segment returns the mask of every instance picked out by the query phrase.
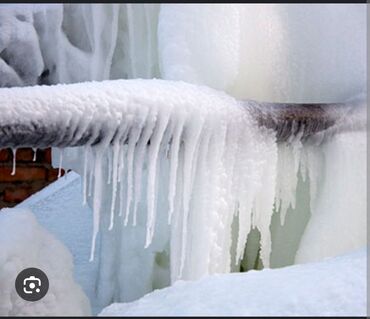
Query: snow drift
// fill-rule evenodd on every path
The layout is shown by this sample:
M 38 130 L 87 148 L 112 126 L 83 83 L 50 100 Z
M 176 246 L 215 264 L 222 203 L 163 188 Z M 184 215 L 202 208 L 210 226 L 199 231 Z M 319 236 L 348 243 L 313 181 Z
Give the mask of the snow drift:
M 319 262 L 271 270 L 253 271 L 241 274 L 225 274 L 208 276 L 193 282 L 178 281 L 171 287 L 155 291 L 132 303 L 113 304 L 103 310 L 99 315 L 104 316 L 247 316 L 366 316 L 366 268 L 366 250 L 363 249 L 354 253 L 329 259 Z

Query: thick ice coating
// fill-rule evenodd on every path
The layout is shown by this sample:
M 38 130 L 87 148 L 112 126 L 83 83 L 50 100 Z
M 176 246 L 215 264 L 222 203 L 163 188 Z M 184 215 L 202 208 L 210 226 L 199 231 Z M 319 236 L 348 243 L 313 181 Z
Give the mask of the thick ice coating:
M 210 272 L 229 272 L 232 263 L 237 263 L 243 254 L 245 240 L 251 226 L 256 226 L 262 232 L 261 249 L 262 260 L 265 265 L 269 264 L 270 240 L 268 227 L 274 200 L 274 184 L 277 149 L 273 132 L 258 128 L 246 110 L 234 98 L 215 90 L 183 83 L 158 80 L 122 80 L 64 86 L 23 88 L 20 96 L 17 88 L 3 89 L 0 96 L 3 114 L 1 120 L 16 127 L 18 118 L 26 118 L 36 126 L 47 117 L 49 126 L 72 127 L 67 136 L 63 131 L 59 131 L 59 138 L 72 141 L 82 134 L 86 134 L 86 155 L 80 154 L 80 158 L 85 157 L 85 167 L 81 171 L 87 184 L 92 185 L 93 191 L 94 228 L 93 245 L 99 228 L 100 214 L 111 214 L 111 228 L 114 223 L 137 223 L 139 205 L 145 205 L 147 230 L 144 246 L 148 247 L 152 242 L 159 214 L 171 223 L 171 274 L 173 278 L 195 278 L 202 274 Z M 112 168 L 112 202 L 108 211 L 102 211 L 102 195 L 107 179 L 103 168 L 107 160 Z M 232 223 L 235 214 L 240 221 L 236 259 L 230 254 Z M 159 198 L 168 193 L 167 202 L 160 202 Z M 97 141 L 97 135 L 103 133 Z M 88 136 L 85 130 L 89 127 Z
M 28 85 L 39 83 L 70 83 L 83 81 L 125 78 L 149 78 L 158 77 L 170 80 L 181 80 L 220 89 L 236 97 L 276 102 L 339 102 L 359 93 L 366 88 L 366 5 L 340 4 L 335 5 L 233 4 L 214 5 L 174 4 L 105 4 L 85 5 L 55 4 L 32 6 L 1 5 L 0 14 L 0 86 Z

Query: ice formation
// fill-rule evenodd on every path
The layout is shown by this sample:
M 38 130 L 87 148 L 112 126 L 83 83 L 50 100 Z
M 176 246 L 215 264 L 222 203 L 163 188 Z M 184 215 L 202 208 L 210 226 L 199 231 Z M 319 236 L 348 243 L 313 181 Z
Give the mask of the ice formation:
M 0 87 L 7 86 L 15 86 L 32 85 L 36 83 L 44 68 L 44 63 L 39 44 L 38 35 L 34 27 L 34 22 L 32 10 L 25 10 L 20 7 L 12 7 L 0 5 L 0 27 L 1 31 L 0 36 Z
M 259 228 L 263 234 L 261 241 L 261 253 L 264 264 L 268 266 L 270 243 L 268 227 L 274 201 L 275 163 L 277 158 L 274 134 L 267 129 L 259 128 L 244 107 L 230 96 L 212 89 L 179 82 L 171 82 L 159 80 L 120 80 L 97 83 L 86 83 L 63 86 L 2 89 L 0 96 L 0 105 L 11 104 L 11 108 L 5 107 L 1 121 L 17 127 L 19 119 L 26 119 L 37 126 L 47 116 L 49 126 L 75 128 L 69 135 L 59 130 L 60 139 L 73 145 L 89 127 L 82 163 L 84 167 L 77 170 L 83 174 L 85 196 L 92 185 L 94 218 L 93 249 L 99 227 L 103 190 L 111 186 L 112 202 L 109 207 L 111 230 L 115 219 L 122 216 L 124 225 L 131 223 L 135 225 L 144 206 L 147 213 L 145 247 L 151 245 L 159 215 L 171 226 L 171 242 L 172 278 L 195 278 L 204 273 L 229 271 L 231 263 L 237 263 L 243 254 L 245 240 L 251 226 Z M 230 255 L 231 226 L 235 214 L 240 221 L 236 258 Z M 105 187 L 107 178 L 103 170 L 105 166 L 112 167 L 110 186 Z M 96 142 L 97 136 L 102 130 L 105 134 Z M 167 203 L 160 197 L 167 196 Z M 198 231 L 192 227 L 201 227 Z M 69 126 L 63 125 L 68 120 Z
M 1 121 L 16 126 L 19 118 L 30 120 L 27 124 L 44 123 L 54 127 L 72 127 L 70 135 L 58 132 L 62 154 L 55 154 L 54 163 L 75 169 L 83 178 L 83 201 L 90 204 L 94 211 L 93 241 L 100 229 L 99 255 L 104 257 L 96 280 L 100 303 L 105 306 L 113 301 L 131 301 L 156 288 L 160 288 L 178 279 L 197 279 L 207 274 L 236 271 L 242 259 L 252 269 L 259 260 L 265 267 L 293 263 L 297 251 L 297 262 L 308 261 L 358 248 L 364 244 L 365 186 L 363 168 L 366 113 L 360 111 L 355 122 L 348 121 L 351 114 L 333 128 L 332 133 L 341 132 L 330 139 L 330 134 L 319 135 L 303 143 L 298 139 L 276 145 L 274 132 L 257 127 L 248 113 L 235 98 L 254 99 L 277 102 L 340 102 L 364 90 L 366 81 L 366 11 L 363 5 L 277 5 L 110 5 L 65 5 L 5 7 L 0 10 L 8 24 L 1 24 L 0 45 L 4 53 L 0 57 L 1 86 L 66 83 L 94 80 L 161 77 L 179 82 L 135 80 L 20 89 L 2 90 L 0 94 Z M 10 61 L 5 53 L 18 41 L 17 48 L 28 47 L 29 60 L 24 60 L 22 49 Z M 63 141 L 72 144 L 80 138 L 88 144 L 84 148 L 64 149 Z M 245 246 L 251 228 L 260 235 L 251 249 Z M 332 241 L 322 242 L 329 227 Z M 353 208 L 356 218 L 347 221 L 346 217 Z M 345 133 L 343 127 L 360 130 L 356 133 Z M 19 66 L 29 71 L 20 77 Z M 221 90 L 231 95 L 213 90 L 202 85 Z M 298 200 L 299 191 L 305 200 Z M 20 30 L 15 35 L 8 30 Z M 343 240 L 343 228 L 347 234 Z
M 220 89 L 236 97 L 278 102 L 337 102 L 359 93 L 366 89 L 366 5 L 339 4 L 335 5 L 258 5 L 248 4 L 218 5 L 124 4 L 86 5 L 55 4 L 51 5 L 1 5 L 0 64 L 1 86 L 27 85 L 41 83 L 63 83 L 122 78 L 148 78 L 159 77 L 171 80 L 181 80 Z
M 0 316 L 53 316 L 62 315 L 86 316 L 91 314 L 89 301 L 79 285 L 75 283 L 73 276 L 73 263 L 72 256 L 63 244 L 38 223 L 32 213 L 25 209 L 2 209 L 0 213 L 0 297 Z M 15 290 L 14 283 L 19 272 L 31 266 L 42 269 L 47 275 L 50 283 L 49 290 L 45 297 L 41 301 L 31 303 L 20 298 Z
M 311 217 L 302 238 L 296 258 L 297 263 L 317 261 L 329 256 L 333 256 L 353 250 L 365 244 L 367 236 L 366 221 L 366 155 L 366 135 L 363 131 L 338 134 L 319 148 L 310 152 L 308 164 L 312 166 L 308 171 L 322 174 L 321 178 L 315 177 L 318 188 L 311 203 Z

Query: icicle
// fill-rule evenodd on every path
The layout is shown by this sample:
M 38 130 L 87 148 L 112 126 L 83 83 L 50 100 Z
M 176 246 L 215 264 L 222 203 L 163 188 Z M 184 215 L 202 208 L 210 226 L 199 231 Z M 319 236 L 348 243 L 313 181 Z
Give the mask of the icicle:
M 16 158 L 17 148 L 12 148 L 13 158 L 13 165 L 11 174 L 13 177 L 16 173 Z
M 184 184 L 183 195 L 183 212 L 182 235 L 182 246 L 181 250 L 180 273 L 180 278 L 182 275 L 185 263 L 185 259 L 187 242 L 187 238 L 188 218 L 190 201 L 191 193 L 191 174 L 193 169 L 192 164 L 193 166 L 194 156 L 203 125 L 203 119 L 199 118 L 198 119 L 194 119 L 188 128 L 188 133 L 185 132 L 185 140 L 188 142 L 184 144 L 185 154 L 185 158 L 183 168 L 183 180 Z
M 58 180 L 61 176 L 62 174 L 62 167 L 63 155 L 64 149 L 60 149 L 59 165 L 58 176 Z
M 134 190 L 135 196 L 134 204 L 133 221 L 133 225 L 136 225 L 137 219 L 137 210 L 141 195 L 141 183 L 144 160 L 145 151 L 148 143 L 151 136 L 156 123 L 156 114 L 151 110 L 150 110 L 142 133 L 136 148 L 137 150 L 135 157 L 135 192 Z
M 109 230 L 112 230 L 114 223 L 114 215 L 116 200 L 117 191 L 118 177 L 118 160 L 120 152 L 120 146 L 119 142 L 116 142 L 113 146 L 113 163 L 112 184 L 112 195 L 111 206 L 110 219 Z
M 169 205 L 168 224 L 170 224 L 172 216 L 174 209 L 174 200 L 176 192 L 177 173 L 178 165 L 178 157 L 181 138 L 184 123 L 184 119 L 183 115 L 175 126 L 175 129 L 172 137 L 172 141 L 170 149 L 170 169 L 169 190 L 168 199 Z
M 89 179 L 88 192 L 88 196 L 91 197 L 92 195 L 93 182 L 94 176 L 94 171 L 93 166 L 94 168 L 94 163 L 96 159 L 93 155 L 92 152 L 92 147 L 90 150 L 90 156 L 89 164 L 90 168 L 89 173 Z
M 291 142 L 280 144 L 278 148 L 278 161 L 277 174 L 278 174 L 276 186 L 276 195 L 275 206 L 278 211 L 280 211 L 280 221 L 281 225 L 284 225 L 286 215 L 290 206 L 293 210 L 295 208 L 296 190 L 301 161 L 302 143 L 298 140 L 292 140 Z
M 107 150 L 108 154 L 108 159 L 107 157 L 108 165 L 108 173 L 107 184 L 109 185 L 111 184 L 112 176 L 112 151 L 110 147 L 109 146 Z
M 87 181 L 88 169 L 89 161 L 88 163 L 89 153 L 89 146 L 85 146 L 84 149 L 84 161 L 83 176 L 83 180 L 82 184 L 83 190 L 83 205 L 84 207 L 87 203 Z
M 119 151 L 118 169 L 118 182 L 121 183 L 122 181 L 123 174 L 124 168 L 124 146 L 123 144 Z
M 124 157 L 125 153 L 125 146 L 122 146 L 121 149 L 119 157 L 119 173 L 120 193 L 120 202 L 119 200 L 120 205 L 119 212 L 119 216 L 121 216 L 123 215 L 124 205 L 124 181 L 125 165 Z
M 94 260 L 96 241 L 97 234 L 99 230 L 100 214 L 102 195 L 102 187 L 103 183 L 102 168 L 103 170 L 102 164 L 103 152 L 101 149 L 95 148 L 94 183 L 94 187 L 93 210 L 93 226 L 92 245 L 91 249 L 90 262 Z
M 125 227 L 128 223 L 129 215 L 130 211 L 130 207 L 132 199 L 133 187 L 133 169 L 134 153 L 135 147 L 140 135 L 141 131 L 141 126 L 139 126 L 139 127 L 135 125 L 135 126 L 130 133 L 129 136 L 127 155 L 127 188 L 126 205 L 126 209 L 124 223 Z
M 32 148 L 33 152 L 33 162 L 35 162 L 37 158 L 37 148 Z
M 159 115 L 158 123 L 150 141 L 151 141 L 148 152 L 148 176 L 147 199 L 148 210 L 147 221 L 147 233 L 145 247 L 146 248 L 150 245 L 153 237 L 156 218 L 156 194 L 157 194 L 155 186 L 156 184 L 156 173 L 158 154 L 161 142 L 169 120 L 169 114 L 164 112 Z

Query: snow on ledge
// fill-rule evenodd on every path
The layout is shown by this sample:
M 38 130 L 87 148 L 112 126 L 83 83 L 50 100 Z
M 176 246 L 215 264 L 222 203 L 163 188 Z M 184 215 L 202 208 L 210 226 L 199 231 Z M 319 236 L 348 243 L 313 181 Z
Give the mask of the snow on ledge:
M 208 276 L 193 282 L 178 281 L 171 287 L 155 291 L 132 303 L 113 304 L 101 311 L 100 316 L 192 316 L 196 315 L 201 316 L 294 316 L 366 316 L 366 250 L 362 249 L 347 255 L 327 259 L 321 262 L 293 266 L 277 269 L 268 269 L 243 273 L 224 274 Z

